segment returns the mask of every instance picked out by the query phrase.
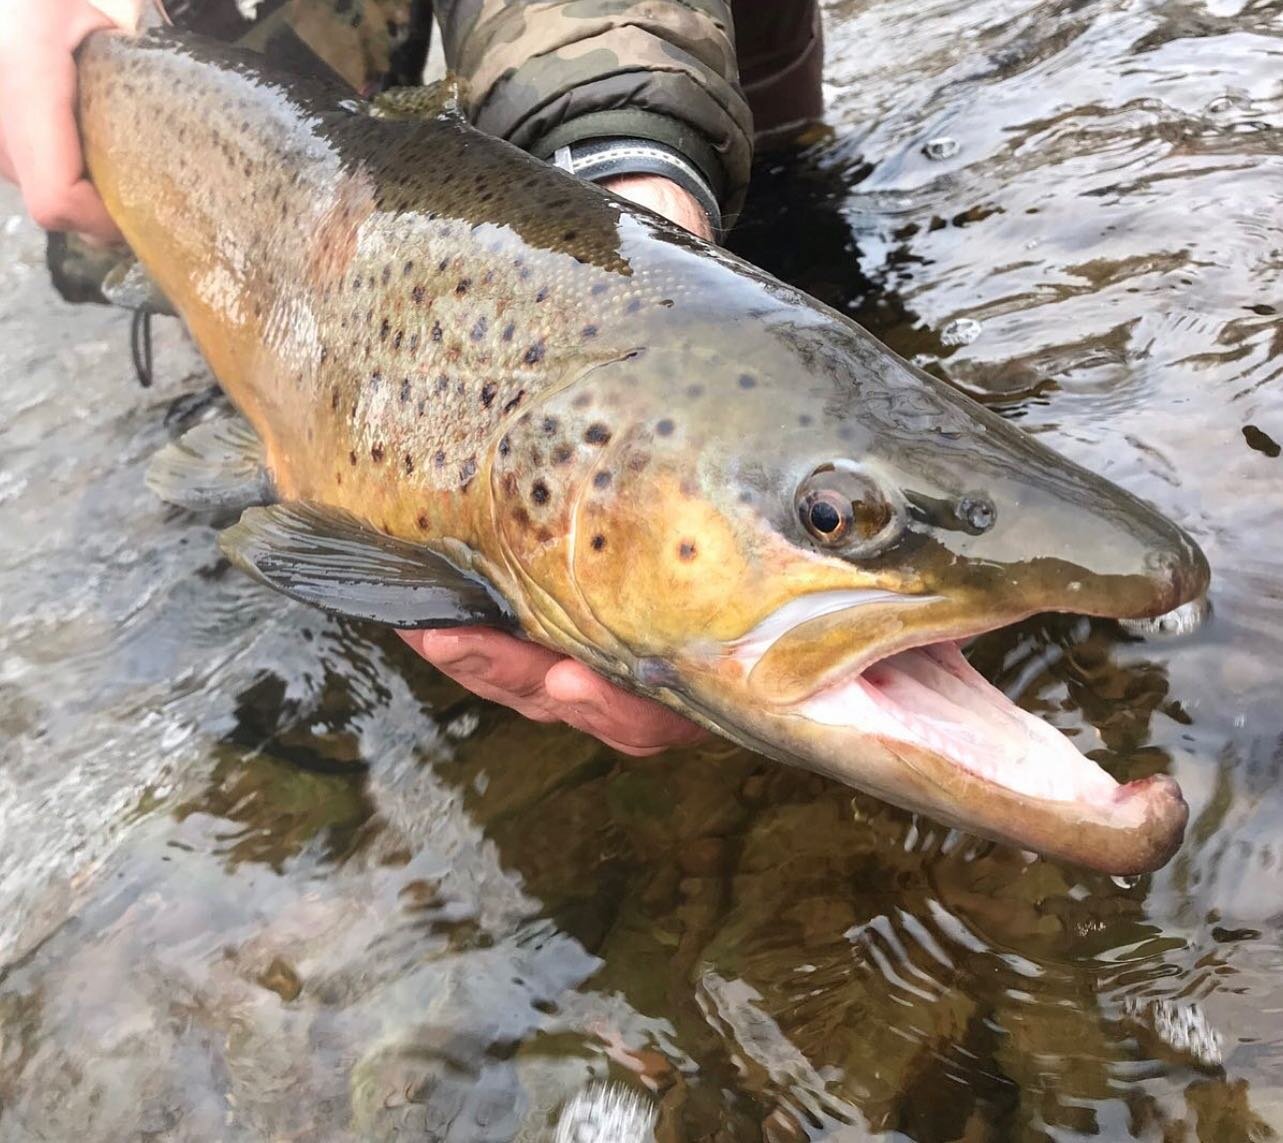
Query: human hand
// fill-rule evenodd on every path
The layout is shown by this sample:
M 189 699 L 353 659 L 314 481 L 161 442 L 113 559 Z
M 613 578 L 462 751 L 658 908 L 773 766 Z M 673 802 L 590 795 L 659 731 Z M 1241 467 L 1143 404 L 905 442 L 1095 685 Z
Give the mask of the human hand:
M 99 7 L 81 0 L 0 0 L 0 175 L 20 186 L 28 211 L 37 224 L 48 230 L 74 230 L 103 243 L 117 241 L 122 237 L 86 176 L 75 115 L 77 77 L 74 52 L 87 35 L 99 29 L 134 27 L 140 5 L 131 0 L 99 0 Z
M 649 174 L 626 174 L 602 180 L 598 185 L 657 213 L 705 240 L 712 241 L 714 237 L 709 217 L 694 196 L 676 183 L 662 176 Z
M 566 722 L 624 753 L 636 756 L 656 754 L 670 747 L 693 744 L 708 736 L 702 729 L 659 704 L 621 690 L 579 662 L 492 628 L 475 627 L 445 630 L 401 631 L 402 639 L 434 666 L 480 697 L 497 702 L 537 722 Z
M 401 637 L 434 666 L 479 696 L 500 703 L 537 722 L 564 721 L 623 753 L 643 757 L 673 747 L 692 744 L 709 737 L 706 731 L 659 704 L 624 691 L 576 661 L 497 630 L 477 627 L 442 631 L 405 631 Z M 670 180 L 650 175 L 625 175 L 603 182 L 607 188 L 663 215 L 706 239 L 713 238 L 708 218 L 693 196 Z

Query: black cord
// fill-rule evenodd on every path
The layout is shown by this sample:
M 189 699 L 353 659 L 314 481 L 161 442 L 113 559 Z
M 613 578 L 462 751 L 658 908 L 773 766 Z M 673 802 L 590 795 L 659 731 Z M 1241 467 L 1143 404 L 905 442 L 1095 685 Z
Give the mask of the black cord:
M 154 382 L 152 331 L 152 313 L 144 308 L 134 312 L 131 324 L 130 339 L 131 354 L 136 377 L 142 388 L 150 388 Z

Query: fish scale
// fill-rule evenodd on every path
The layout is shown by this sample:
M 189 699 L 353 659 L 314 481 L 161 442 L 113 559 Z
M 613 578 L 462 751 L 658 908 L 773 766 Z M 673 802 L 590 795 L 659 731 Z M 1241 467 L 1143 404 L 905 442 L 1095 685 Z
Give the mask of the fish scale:
M 1174 782 L 1159 776 L 1119 786 L 1057 733 L 950 658 L 954 641 L 1051 609 L 1128 619 L 1162 614 L 1206 589 L 1207 562 L 1186 534 L 1133 496 L 1071 463 L 889 351 L 844 317 L 719 249 L 468 126 L 440 90 L 372 107 L 330 83 L 271 72 L 252 54 L 165 30 L 138 37 L 92 35 L 80 54 L 80 118 L 89 172 L 138 259 L 179 314 L 249 428 L 190 434 L 157 459 L 148 480 L 164 496 L 194 508 L 244 508 L 219 542 L 235 563 L 285 594 L 345 615 L 415 628 L 483 623 L 517 628 L 743 745 L 984 834 L 1120 874 L 1155 868 L 1178 846 L 1188 811 Z M 1056 780 L 1028 780 L 1050 758 Z M 949 679 L 927 661 L 952 662 Z

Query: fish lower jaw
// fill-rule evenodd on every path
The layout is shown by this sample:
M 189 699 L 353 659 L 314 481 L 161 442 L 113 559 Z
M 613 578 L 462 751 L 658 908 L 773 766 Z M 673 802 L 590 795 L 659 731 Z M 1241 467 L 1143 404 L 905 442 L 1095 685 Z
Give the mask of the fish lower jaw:
M 1059 730 L 1017 706 L 969 665 L 953 640 L 902 651 L 872 664 L 796 704 L 790 713 L 825 726 L 841 727 L 927 752 L 976 778 L 1022 797 L 1109 810 L 1127 790 L 1080 752 Z

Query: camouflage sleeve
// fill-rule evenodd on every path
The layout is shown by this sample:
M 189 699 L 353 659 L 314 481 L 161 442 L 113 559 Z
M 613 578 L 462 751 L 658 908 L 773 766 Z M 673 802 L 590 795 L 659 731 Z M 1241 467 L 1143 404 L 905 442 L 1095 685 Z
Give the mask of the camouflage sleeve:
M 739 85 L 729 0 L 438 0 L 436 5 L 448 65 L 465 81 L 469 116 L 477 126 L 547 160 L 561 148 L 594 139 L 623 138 L 653 141 L 684 155 L 708 181 L 728 216 L 737 213 L 747 184 L 752 154 L 752 117 Z

